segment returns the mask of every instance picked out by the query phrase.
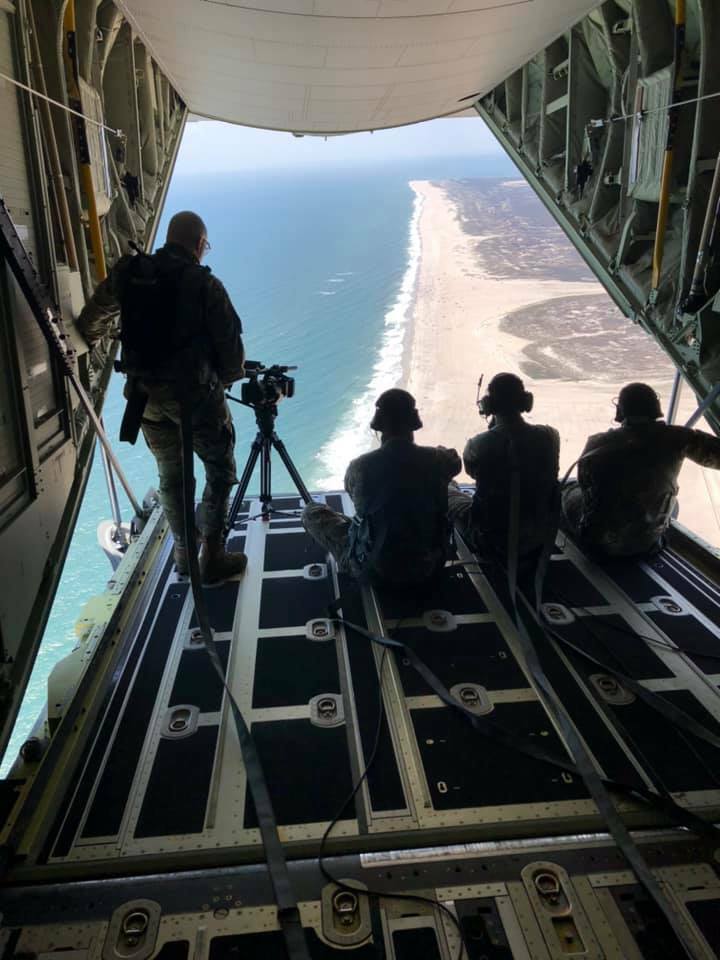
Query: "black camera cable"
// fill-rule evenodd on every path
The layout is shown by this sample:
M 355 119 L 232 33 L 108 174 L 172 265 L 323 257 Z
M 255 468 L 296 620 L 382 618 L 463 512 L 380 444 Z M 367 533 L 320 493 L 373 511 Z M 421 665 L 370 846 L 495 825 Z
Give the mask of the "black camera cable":
M 658 647 L 673 653 L 699 657 L 720 661 L 720 654 L 684 646 L 680 647 L 665 639 L 649 636 L 636 630 L 631 627 L 612 622 L 608 622 L 604 625 L 611 630 Z M 577 609 L 582 611 L 589 617 L 598 618 L 604 615 L 596 613 L 590 608 L 563 596 L 557 589 L 552 589 L 558 601 L 570 609 Z
M 357 896 L 366 895 L 371 903 L 382 898 L 420 904 L 428 906 L 446 916 L 458 932 L 460 944 L 457 960 L 463 960 L 463 951 L 469 959 L 470 954 L 461 923 L 455 914 L 444 904 L 437 900 L 417 894 L 395 893 L 367 888 L 353 887 L 332 874 L 325 864 L 327 842 L 333 830 L 357 795 L 370 773 L 378 755 L 385 718 L 385 711 L 382 686 L 384 669 L 387 661 L 388 647 L 383 647 L 378 673 L 378 699 L 376 727 L 372 747 L 361 774 L 323 834 L 318 855 L 318 867 L 327 881 L 333 883 L 341 890 L 352 893 Z M 330 618 L 344 625 L 345 621 L 338 617 L 341 600 L 331 604 L 329 611 Z M 394 633 L 408 617 L 399 619 L 390 633 Z M 345 631 L 348 637 L 350 631 Z

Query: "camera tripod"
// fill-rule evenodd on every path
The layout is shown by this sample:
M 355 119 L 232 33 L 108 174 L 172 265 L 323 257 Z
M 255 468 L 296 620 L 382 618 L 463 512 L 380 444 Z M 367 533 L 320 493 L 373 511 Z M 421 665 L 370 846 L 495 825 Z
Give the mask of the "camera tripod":
M 226 394 L 227 398 L 242 405 L 250 407 L 254 410 L 258 431 L 252 443 L 248 459 L 244 468 L 230 512 L 229 523 L 232 525 L 243 501 L 258 459 L 260 459 L 260 486 L 261 516 L 267 521 L 275 511 L 272 505 L 271 478 L 271 452 L 275 449 L 305 503 L 312 503 L 312 498 L 289 454 L 283 442 L 276 434 L 274 425 L 278 412 L 276 402 L 264 401 L 257 404 L 248 403 Z

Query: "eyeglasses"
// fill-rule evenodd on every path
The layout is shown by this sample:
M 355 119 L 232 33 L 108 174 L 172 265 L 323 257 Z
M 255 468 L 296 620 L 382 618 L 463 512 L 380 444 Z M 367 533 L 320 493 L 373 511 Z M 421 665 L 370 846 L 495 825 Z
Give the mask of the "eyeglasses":
M 203 251 L 206 252 L 211 250 L 212 248 L 210 243 L 207 238 L 206 236 L 203 240 Z

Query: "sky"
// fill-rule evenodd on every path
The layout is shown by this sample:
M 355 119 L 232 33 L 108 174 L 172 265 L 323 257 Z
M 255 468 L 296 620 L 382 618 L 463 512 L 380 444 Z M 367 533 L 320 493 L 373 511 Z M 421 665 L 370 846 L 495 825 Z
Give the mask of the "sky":
M 242 127 L 217 121 L 193 121 L 187 124 L 177 162 L 176 174 L 192 174 L 251 171 L 262 169 L 342 169 L 378 163 L 379 159 L 389 163 L 409 157 L 437 158 L 487 155 L 500 156 L 504 153 L 479 116 L 438 119 L 393 129 L 351 134 L 326 138 L 306 136 L 299 138 L 289 133 Z

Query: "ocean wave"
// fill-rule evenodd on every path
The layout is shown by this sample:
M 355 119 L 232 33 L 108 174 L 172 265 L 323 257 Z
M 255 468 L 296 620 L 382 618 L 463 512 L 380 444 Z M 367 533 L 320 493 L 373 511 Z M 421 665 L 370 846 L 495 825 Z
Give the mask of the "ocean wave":
M 407 266 L 395 301 L 386 313 L 381 341 L 368 385 L 364 392 L 354 400 L 345 420 L 316 455 L 319 465 L 310 487 L 317 490 L 342 489 L 346 467 L 350 460 L 375 446 L 375 436 L 368 428 L 377 395 L 396 385 L 402 380 L 405 337 L 409 320 L 421 254 L 419 225 L 423 200 L 420 194 L 416 194 L 409 225 Z
M 337 291 L 332 290 L 334 291 L 317 291 L 315 292 L 319 295 L 326 296 L 330 296 L 335 295 Z
M 339 277 L 337 278 L 330 279 L 326 282 L 333 283 L 340 283 L 345 282 L 344 278 Z

